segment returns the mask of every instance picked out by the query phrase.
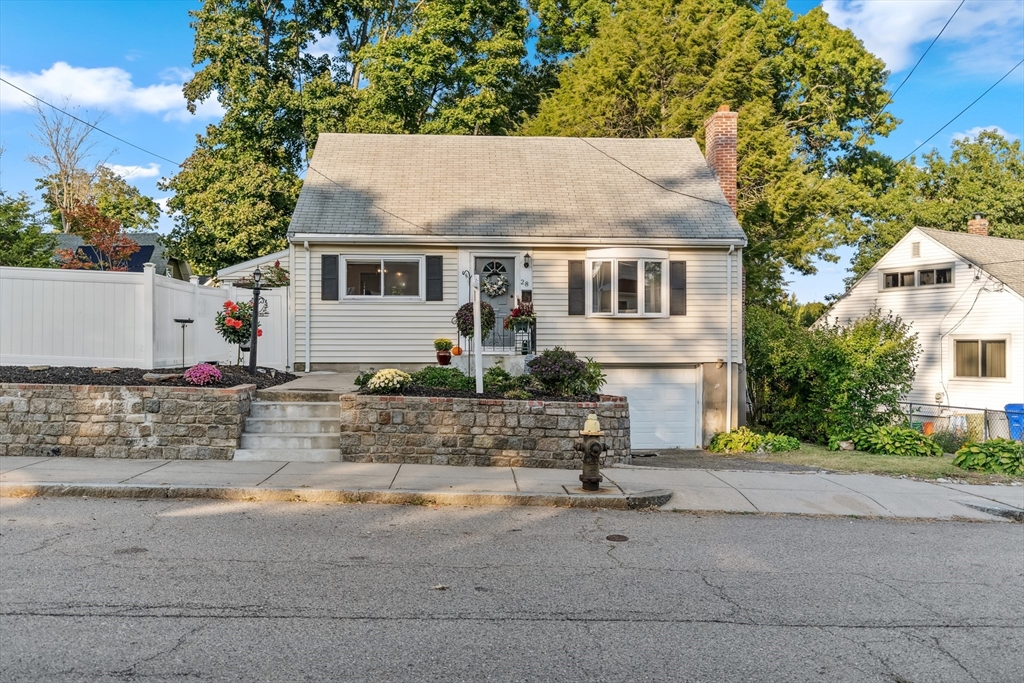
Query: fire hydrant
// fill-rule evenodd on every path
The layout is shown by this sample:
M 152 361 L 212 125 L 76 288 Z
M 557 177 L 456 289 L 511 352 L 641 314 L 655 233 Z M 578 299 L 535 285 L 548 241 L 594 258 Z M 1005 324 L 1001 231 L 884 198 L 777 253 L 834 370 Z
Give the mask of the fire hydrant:
M 590 491 L 600 491 L 600 483 L 603 479 L 600 473 L 600 458 L 602 453 L 607 450 L 607 446 L 598 439 L 604 434 L 600 427 L 598 419 L 595 413 L 590 413 L 580 434 L 583 440 L 574 445 L 575 450 L 582 452 L 583 456 L 582 473 L 579 477 L 582 483 L 583 490 Z

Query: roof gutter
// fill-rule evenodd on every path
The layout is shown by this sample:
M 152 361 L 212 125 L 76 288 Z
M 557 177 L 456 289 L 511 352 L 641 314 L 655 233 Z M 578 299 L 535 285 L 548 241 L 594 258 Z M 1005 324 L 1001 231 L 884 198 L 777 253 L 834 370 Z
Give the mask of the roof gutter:
M 593 247 L 597 245 L 619 246 L 632 245 L 671 247 L 747 247 L 747 239 L 710 238 L 706 239 L 682 238 L 597 237 L 470 236 L 456 235 L 449 236 L 435 235 L 392 235 L 296 233 L 289 236 L 289 240 L 294 243 L 323 244 L 333 244 L 341 242 L 352 244 L 447 244 L 459 246 L 483 245 L 490 246 L 501 245 L 560 246 L 575 245 Z

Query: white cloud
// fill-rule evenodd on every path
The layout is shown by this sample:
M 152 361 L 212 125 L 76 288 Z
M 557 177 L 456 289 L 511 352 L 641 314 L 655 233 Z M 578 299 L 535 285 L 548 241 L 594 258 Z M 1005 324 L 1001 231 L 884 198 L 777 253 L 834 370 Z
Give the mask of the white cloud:
M 166 197 L 164 198 L 160 198 L 155 200 L 155 202 L 158 206 L 164 215 L 171 215 L 171 212 L 169 208 L 168 203 L 171 197 Z
M 327 36 L 318 36 L 314 41 L 305 48 L 304 52 L 309 55 L 315 57 L 325 56 L 334 57 L 338 55 L 338 47 L 340 40 L 335 36 L 329 35 Z
M 155 163 L 151 163 L 146 167 L 134 165 L 121 165 L 107 163 L 103 165 L 114 173 L 126 179 L 131 178 L 157 177 L 160 172 L 160 165 Z
M 67 103 L 71 105 L 117 112 L 139 112 L 153 114 L 165 114 L 165 119 L 189 118 L 182 92 L 183 82 L 192 75 L 189 71 L 177 69 L 165 71 L 163 83 L 139 87 L 134 85 L 130 73 L 118 67 L 100 67 L 96 68 L 74 67 L 65 62 L 56 62 L 53 66 L 38 73 L 29 72 L 19 73 L 0 66 L 0 76 L 52 104 Z M 0 110 L 28 109 L 34 104 L 31 98 L 5 84 L 0 84 Z M 214 102 L 208 106 L 201 106 L 196 114 L 205 118 L 216 117 L 223 112 L 218 103 Z
M 1010 133 L 999 126 L 994 125 L 992 126 L 983 126 L 975 127 L 963 132 L 956 133 L 952 136 L 954 140 L 976 140 L 979 133 L 983 131 L 994 131 L 1011 142 L 1019 139 L 1019 136 Z
M 959 0 L 888 0 L 884 2 L 869 0 L 823 0 L 822 5 L 833 24 L 850 30 L 863 41 L 867 49 L 883 59 L 891 71 L 898 72 L 911 66 L 926 46 L 939 32 L 959 4 Z M 1024 28 L 1024 0 L 972 0 L 961 7 L 937 43 L 935 50 L 944 45 L 955 47 L 951 57 L 960 71 L 1003 71 L 1020 58 L 1021 33 Z

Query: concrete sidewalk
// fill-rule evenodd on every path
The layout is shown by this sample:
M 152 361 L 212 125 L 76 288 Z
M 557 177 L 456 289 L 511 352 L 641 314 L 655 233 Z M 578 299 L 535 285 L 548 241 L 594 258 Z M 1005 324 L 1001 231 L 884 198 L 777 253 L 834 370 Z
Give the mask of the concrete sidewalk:
M 1024 487 L 939 484 L 861 474 L 797 473 L 712 470 L 669 470 L 640 467 L 605 468 L 602 492 L 590 494 L 579 489 L 578 471 L 523 468 L 484 468 L 376 463 L 335 463 L 137 460 L 0 457 L 0 497 L 23 497 L 39 495 L 151 498 L 192 497 L 243 500 L 274 500 L 472 505 L 537 505 L 626 509 L 659 506 L 664 510 L 937 519 L 1024 520 Z

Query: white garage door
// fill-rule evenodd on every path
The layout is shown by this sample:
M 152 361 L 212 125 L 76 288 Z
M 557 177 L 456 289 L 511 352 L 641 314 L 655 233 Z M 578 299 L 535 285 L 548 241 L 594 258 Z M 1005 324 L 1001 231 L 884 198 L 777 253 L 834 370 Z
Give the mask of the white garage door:
M 697 399 L 698 372 L 696 368 L 668 368 L 612 369 L 605 370 L 608 382 L 602 391 L 609 394 L 627 396 L 629 403 L 632 449 L 677 448 L 700 448 L 700 407 Z

